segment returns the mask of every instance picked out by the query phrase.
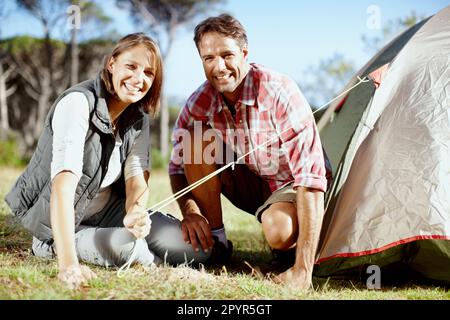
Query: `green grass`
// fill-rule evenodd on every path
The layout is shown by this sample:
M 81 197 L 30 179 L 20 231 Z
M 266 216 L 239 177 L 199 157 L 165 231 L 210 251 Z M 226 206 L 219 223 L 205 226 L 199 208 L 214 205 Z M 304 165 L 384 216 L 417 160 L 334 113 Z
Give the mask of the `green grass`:
M 314 290 L 304 293 L 273 283 L 270 279 L 271 274 L 268 269 L 271 257 L 270 251 L 264 241 L 260 224 L 256 222 L 255 218 L 236 209 L 224 199 L 224 217 L 228 235 L 233 242 L 235 249 L 231 264 L 225 268 L 196 270 L 185 267 L 173 268 L 169 267 L 147 268 L 136 266 L 131 269 L 121 278 L 117 277 L 115 269 L 108 269 L 92 266 L 98 277 L 87 285 L 77 290 L 67 290 L 57 279 L 57 265 L 55 261 L 43 260 L 30 255 L 31 236 L 15 222 L 3 200 L 4 196 L 20 173 L 20 169 L 4 168 L 0 169 L 0 193 L 0 299 L 171 299 L 333 299 L 383 299 L 387 300 L 420 299 L 450 299 L 450 295 L 445 288 L 419 285 L 411 283 L 398 286 L 382 286 L 382 290 L 367 290 L 362 282 L 314 278 Z M 170 195 L 169 179 L 165 172 L 153 172 L 150 181 L 150 195 L 149 206 L 165 198 Z M 180 211 L 174 203 L 164 210 L 180 218 Z

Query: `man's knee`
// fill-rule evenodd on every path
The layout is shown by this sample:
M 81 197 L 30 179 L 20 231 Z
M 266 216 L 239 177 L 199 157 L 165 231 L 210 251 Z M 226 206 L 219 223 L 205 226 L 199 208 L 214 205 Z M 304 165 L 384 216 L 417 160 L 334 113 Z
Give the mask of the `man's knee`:
M 294 204 L 286 202 L 280 202 L 272 205 L 263 213 L 261 218 L 264 235 L 270 247 L 274 249 L 283 250 L 288 250 L 294 246 L 298 237 L 298 223 L 296 209 Z

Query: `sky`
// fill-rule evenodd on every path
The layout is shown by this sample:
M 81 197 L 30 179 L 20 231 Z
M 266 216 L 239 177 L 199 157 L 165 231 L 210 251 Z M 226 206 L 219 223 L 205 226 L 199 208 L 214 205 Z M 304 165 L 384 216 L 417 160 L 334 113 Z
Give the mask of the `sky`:
M 346 60 L 352 61 L 358 70 L 373 56 L 365 48 L 361 36 L 376 37 L 381 35 L 383 27 L 391 20 L 404 17 L 414 11 L 420 16 L 430 16 L 450 4 L 450 0 L 343 0 L 339 1 L 319 0 L 227 0 L 225 5 L 219 7 L 211 15 L 227 12 L 235 16 L 246 29 L 249 42 L 249 61 L 258 63 L 289 76 L 296 80 L 301 86 L 303 77 L 308 66 L 317 66 L 322 59 L 330 58 L 336 53 L 342 54 Z M 166 76 L 165 91 L 170 96 L 185 100 L 205 79 L 200 59 L 192 38 L 195 23 L 179 30 L 169 58 L 165 61 L 165 72 Z M 42 27 L 35 21 L 16 11 L 12 11 L 8 18 L 2 22 L 2 37 L 20 34 L 42 35 Z M 105 13 L 113 18 L 113 27 L 121 34 L 142 31 L 132 23 L 127 13 L 115 7 L 114 0 L 99 1 Z M 18 24 L 17 21 L 23 21 L 27 22 Z

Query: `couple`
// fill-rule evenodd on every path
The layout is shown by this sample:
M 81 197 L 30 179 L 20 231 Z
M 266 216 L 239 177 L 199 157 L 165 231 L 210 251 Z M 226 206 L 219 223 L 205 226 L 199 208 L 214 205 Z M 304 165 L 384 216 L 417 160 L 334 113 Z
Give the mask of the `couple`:
M 180 138 L 179 132 L 191 133 L 183 137 L 194 137 L 195 129 L 204 132 L 214 129 L 218 140 L 228 130 L 242 129 L 248 135 L 231 146 L 223 140 L 222 144 L 238 157 L 262 141 L 256 136 L 260 131 L 274 132 L 280 145 L 270 150 L 277 156 L 277 170 L 266 170 L 260 164 L 267 151 L 257 150 L 233 169 L 229 168 L 178 200 L 183 216 L 183 221 L 155 211 L 150 217 L 145 208 L 148 200 L 149 159 L 149 115 L 157 114 L 163 77 L 161 55 L 156 42 L 141 33 L 128 35 L 121 39 L 107 58 L 97 78 L 71 87 L 58 97 L 46 119 L 44 130 L 32 159 L 5 199 L 12 211 L 33 235 L 32 253 L 38 257 L 58 258 L 59 279 L 73 288 L 94 277 L 95 273 L 79 261 L 104 266 L 121 266 L 129 259 L 132 251 L 136 251 L 134 262 L 149 266 L 163 261 L 175 265 L 190 261 L 196 263 L 226 263 L 232 251 L 232 244 L 227 238 L 223 223 L 220 194 L 224 194 L 234 205 L 254 215 L 261 224 L 266 240 L 272 249 L 295 252 L 295 263 L 279 276 L 280 281 L 307 290 L 311 285 L 313 268 L 323 216 L 323 196 L 327 186 L 327 168 L 317 129 L 309 105 L 294 82 L 259 65 L 249 63 L 246 31 L 236 19 L 226 14 L 204 20 L 196 27 L 194 39 L 202 62 L 207 81 L 193 93 L 180 113 L 174 129 L 174 152 L 169 167 L 171 186 L 175 193 L 221 167 L 222 162 L 186 161 L 204 153 L 209 143 Z M 188 151 L 182 148 L 188 144 L 195 147 Z

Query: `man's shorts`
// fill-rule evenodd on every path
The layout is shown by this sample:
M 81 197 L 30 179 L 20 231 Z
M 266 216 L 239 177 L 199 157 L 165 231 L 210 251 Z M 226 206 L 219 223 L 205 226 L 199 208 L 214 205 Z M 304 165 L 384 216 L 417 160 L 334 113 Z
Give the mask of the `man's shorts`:
M 287 202 L 296 203 L 296 192 L 293 187 L 293 182 L 289 183 L 276 191 L 272 193 L 267 182 L 258 175 L 252 171 L 244 164 L 236 164 L 234 170 L 228 168 L 220 174 L 222 190 L 222 194 L 238 208 L 251 214 L 254 214 L 258 221 L 261 222 L 261 214 L 271 205 L 278 202 Z

